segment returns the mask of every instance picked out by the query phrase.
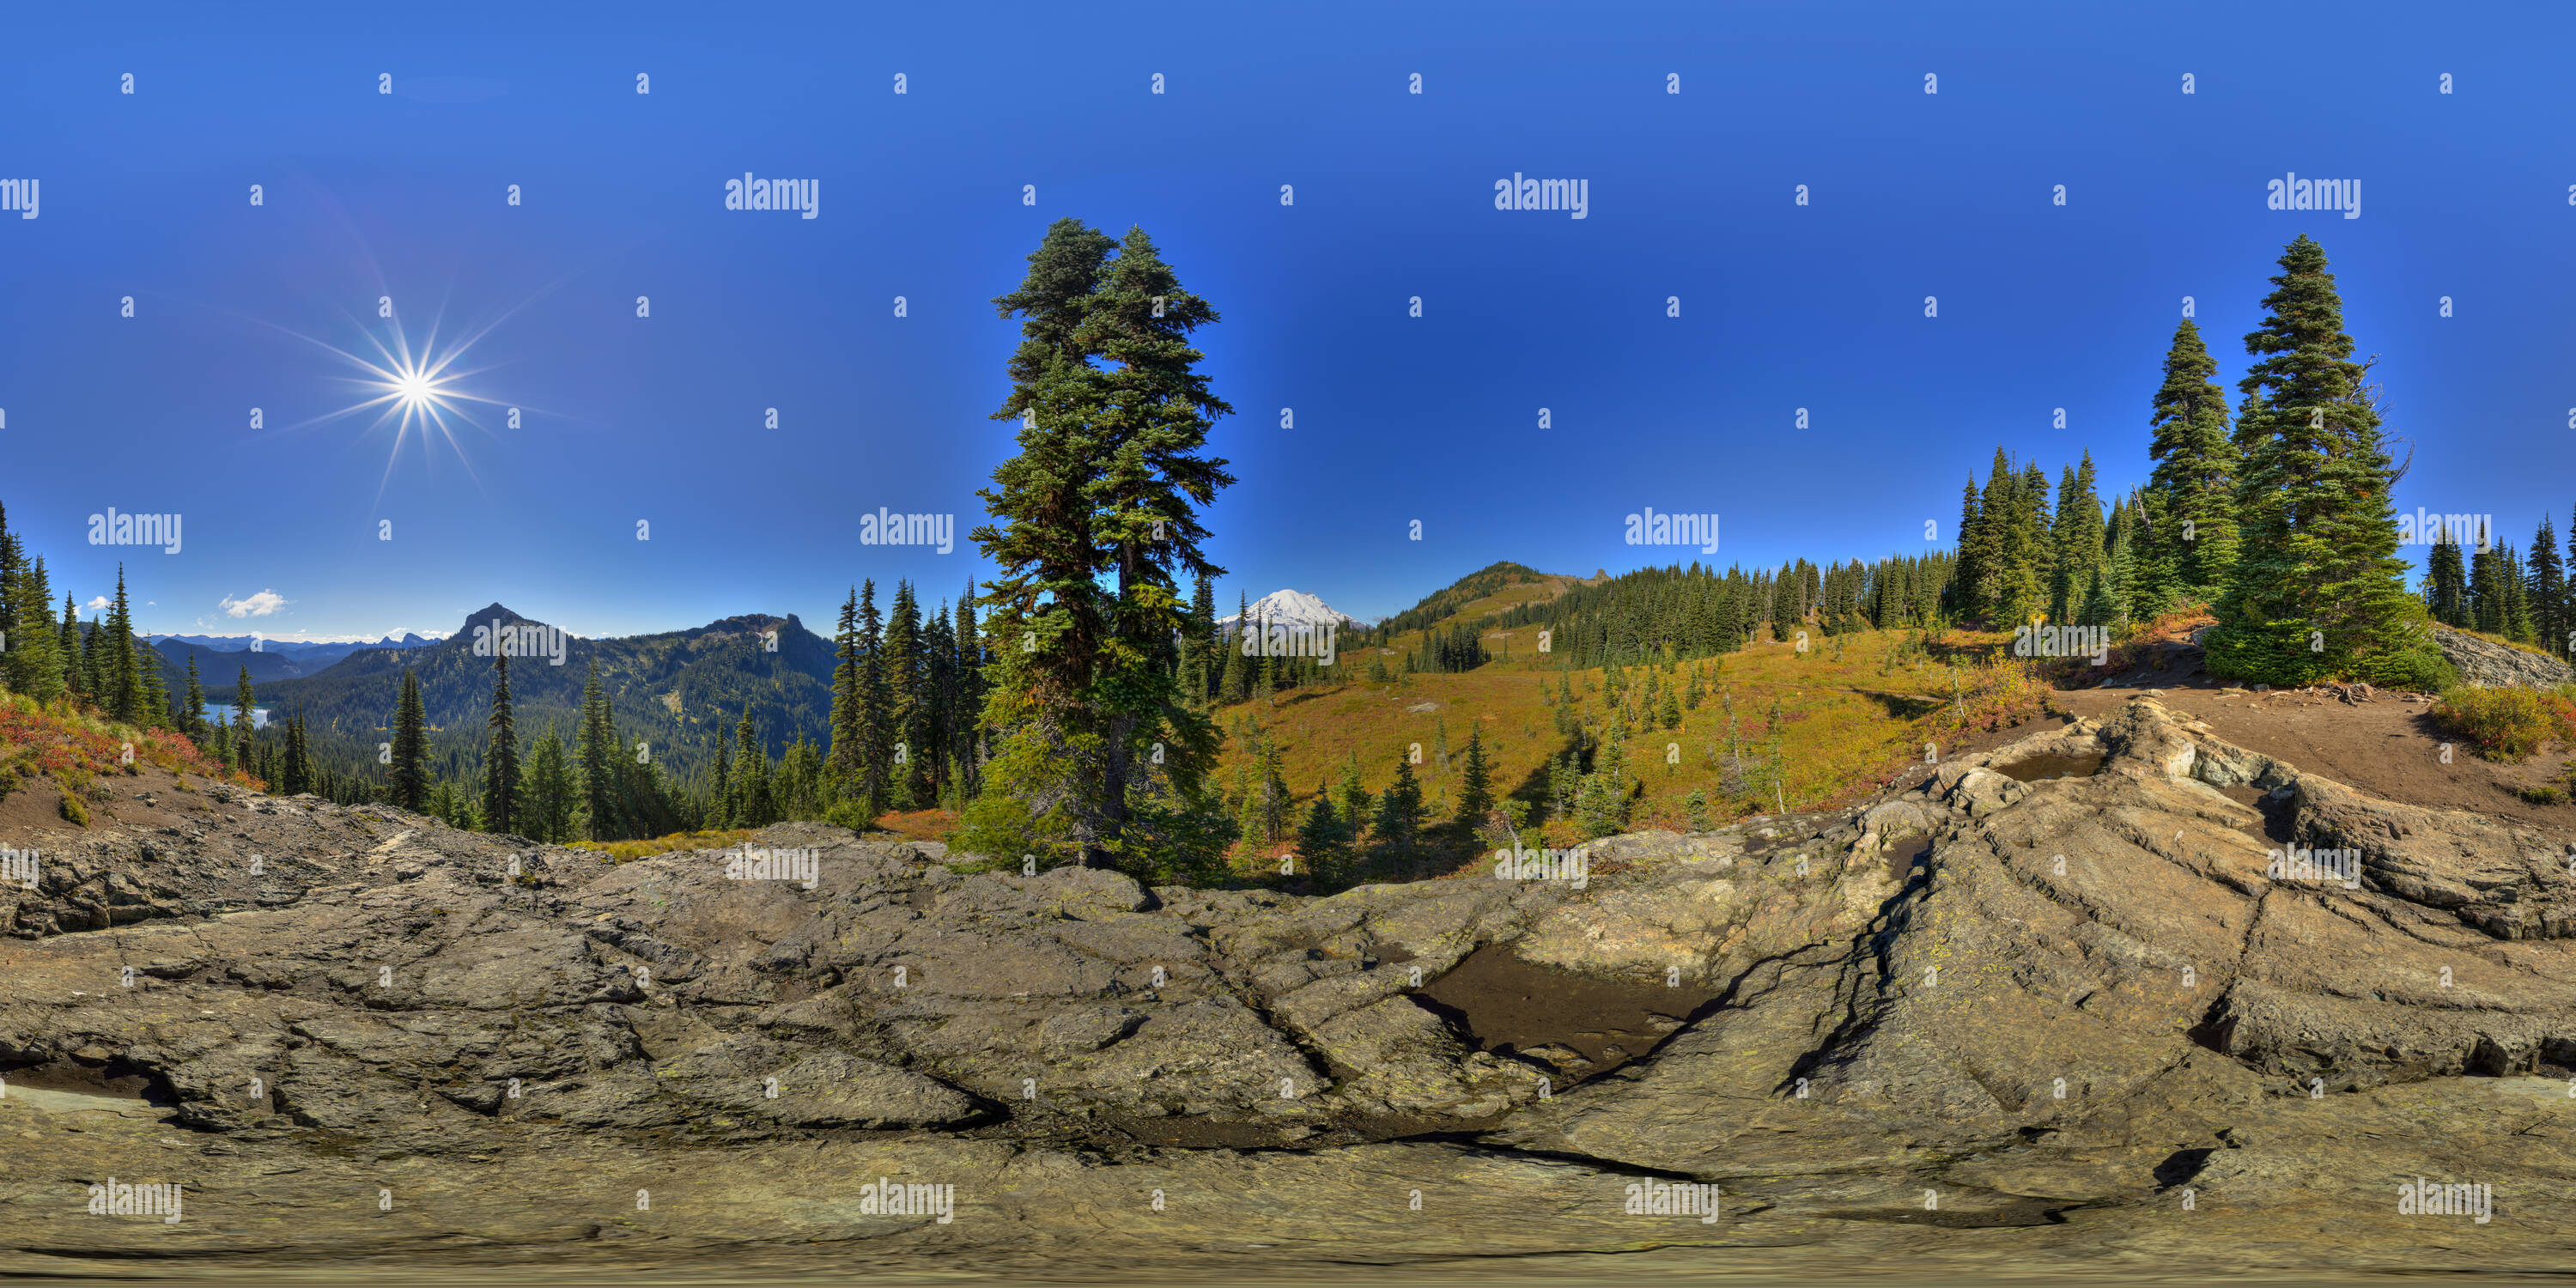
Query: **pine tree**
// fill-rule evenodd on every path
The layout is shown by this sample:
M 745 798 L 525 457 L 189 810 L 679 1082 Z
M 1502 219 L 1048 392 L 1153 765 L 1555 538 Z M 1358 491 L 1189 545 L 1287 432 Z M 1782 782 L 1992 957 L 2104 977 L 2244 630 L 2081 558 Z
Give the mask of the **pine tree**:
M 853 586 L 842 609 L 836 631 L 836 659 L 829 724 L 830 736 L 829 770 L 837 789 L 844 794 L 865 794 L 868 728 L 863 710 L 857 589 Z
M 206 733 L 206 709 L 201 676 L 193 650 L 188 654 L 187 684 L 180 731 L 194 742 L 202 742 Z
M 61 638 L 51 616 L 50 586 L 41 556 L 22 572 L 15 590 L 15 617 L 4 619 L 7 635 L 8 683 L 40 704 L 50 704 L 64 693 L 66 686 L 64 659 L 61 652 Z
M 1159 778 L 1185 807 L 1197 799 L 1217 742 L 1213 730 L 1181 704 L 1169 667 L 1171 642 L 1184 625 L 1176 591 L 1178 577 L 1223 573 L 1202 556 L 1198 512 L 1232 481 L 1221 460 L 1202 455 L 1211 423 L 1231 409 L 1209 389 L 1188 334 L 1218 320 L 1208 303 L 1184 289 L 1141 228 L 1117 243 L 1071 219 L 1052 225 L 1021 289 L 995 301 L 1003 315 L 1022 318 L 1024 341 L 1009 366 L 1014 388 L 995 418 L 1023 420 L 1016 454 L 999 467 L 983 497 L 995 522 L 978 527 L 974 540 L 1001 570 L 985 597 L 1029 646 L 1021 665 L 1032 684 L 1010 708 L 1020 723 L 1007 734 L 1056 759 L 1048 784 L 987 784 L 1022 800 L 1069 782 L 1068 811 L 1084 864 L 1109 865 L 1123 852 L 1131 813 L 1130 779 Z M 1167 749 L 1157 773 L 1138 773 L 1136 760 L 1150 743 Z
M 388 802 L 399 809 L 417 813 L 426 809 L 428 796 L 427 750 L 425 709 L 416 673 L 406 666 L 398 694 L 397 707 L 393 715 L 387 777 Z
M 137 723 L 152 728 L 175 727 L 174 712 L 163 671 L 162 660 L 155 647 L 147 641 L 136 644 L 136 665 L 139 676 L 139 694 L 137 708 Z
M 888 614 L 882 665 L 887 689 L 889 742 L 900 749 L 901 764 L 888 764 L 889 796 L 907 808 L 924 808 L 937 804 L 929 770 L 933 757 L 926 751 L 934 745 L 930 729 L 930 700 L 926 690 L 928 675 L 920 611 L 913 589 L 907 580 L 899 580 Z
M 2054 560 L 2052 620 L 2065 621 L 2081 608 L 2094 574 L 2106 563 L 2105 524 L 2097 491 L 2096 470 L 2088 451 L 2082 457 L 2080 467 L 2068 467 L 2061 474 L 2054 534 Z
M 1346 753 L 1346 764 L 1337 790 L 1340 797 L 1339 816 L 1347 832 L 1349 841 L 1355 845 L 1361 840 L 1375 798 L 1363 785 L 1356 751 Z
M 563 844 L 574 839 L 573 823 L 579 792 L 556 724 L 549 720 L 545 733 L 534 748 L 527 772 L 527 797 L 525 815 L 520 821 L 520 830 L 532 839 L 545 844 Z
M 2210 599 L 2224 591 L 2239 548 L 2235 508 L 2239 453 L 2230 433 L 2228 404 L 2223 390 L 2211 381 L 2218 368 L 2192 320 L 2181 320 L 2164 363 L 2164 380 L 2152 402 L 2150 459 L 2154 462 L 2151 487 L 2161 498 L 2172 539 L 2158 541 L 2157 554 L 2167 563 L 2178 585 L 2195 598 Z
M 1400 858 L 1409 855 L 1420 829 L 1423 807 L 1421 790 L 1408 757 L 1399 753 L 1395 781 L 1381 794 L 1372 831 L 1376 846 L 1390 858 Z
M 2517 550 L 2508 545 L 2501 550 L 2501 583 L 2503 603 L 2503 621 L 2501 633 L 2507 638 L 2520 643 L 2534 642 L 2534 630 L 2528 598 L 2528 574 Z
M 2531 551 L 2528 598 L 2536 640 L 2545 649 L 2561 656 L 2567 656 L 2570 632 L 2576 632 L 2576 621 L 2570 621 L 2569 587 L 2551 521 L 2545 514 L 2539 524 Z
M 1461 770 L 1461 791 L 1457 819 L 1471 828 L 1481 825 L 1487 813 L 1494 808 L 1495 802 L 1491 787 L 1491 769 L 1481 742 L 1481 728 L 1471 724 L 1469 741 L 1465 750 Z M 1670 703 L 1670 695 L 1667 691 L 1666 700 Z
M 2244 454 L 2238 491 L 2241 552 L 2206 647 L 2211 671 L 2226 677 L 2297 686 L 2342 673 L 2395 688 L 2437 685 L 2448 670 L 2422 630 L 2423 605 L 2406 592 L 2390 495 L 2394 478 L 2365 364 L 2352 360 L 2353 342 L 2344 332 L 2340 302 L 2322 248 L 2303 234 L 2284 251 L 2262 326 L 2245 339 L 2256 359 L 2244 380 L 2236 438 Z
M 104 625 L 109 632 L 101 659 L 104 672 L 102 694 L 112 718 L 126 724 L 139 723 L 144 693 L 133 636 L 131 615 L 123 569 L 120 562 L 115 597 Z
M 883 624 L 874 600 L 873 579 L 863 581 L 857 620 L 858 719 L 862 734 L 863 758 L 856 793 L 873 815 L 885 812 L 893 802 L 892 755 L 896 739 L 894 701 L 885 650 Z
M 2473 629 L 2490 634 L 2501 634 L 2508 616 L 2504 590 L 2503 547 L 2487 540 L 2481 543 L 2471 561 L 2470 614 Z
M 83 665 L 83 646 L 85 637 L 79 628 L 76 599 L 67 592 L 60 627 L 58 650 L 64 674 L 64 689 L 71 694 L 84 694 L 88 692 L 85 686 L 86 675 Z
M 578 735 L 578 750 L 588 837 L 597 840 L 627 839 L 628 825 L 620 798 L 620 769 L 623 761 L 609 703 L 599 684 L 597 658 L 591 658 L 583 692 L 581 725 Z
M 1320 788 L 1297 834 L 1297 852 L 1311 874 L 1321 879 L 1336 879 L 1344 872 L 1347 861 L 1348 839 L 1346 829 L 1334 806 L 1331 793 Z
M 2434 619 L 2455 628 L 2473 625 L 2468 575 L 2463 563 L 2460 545 L 2445 523 L 2437 530 L 2435 542 L 2428 558 L 2426 601 Z
M 249 673 L 245 664 L 239 668 L 233 718 L 234 724 L 234 743 L 246 753 L 253 744 L 255 694 Z
M 489 832 L 510 834 L 521 788 L 515 721 L 507 664 L 509 649 L 497 649 L 494 661 L 495 683 L 487 725 L 489 740 L 484 762 L 486 779 L 481 814 Z

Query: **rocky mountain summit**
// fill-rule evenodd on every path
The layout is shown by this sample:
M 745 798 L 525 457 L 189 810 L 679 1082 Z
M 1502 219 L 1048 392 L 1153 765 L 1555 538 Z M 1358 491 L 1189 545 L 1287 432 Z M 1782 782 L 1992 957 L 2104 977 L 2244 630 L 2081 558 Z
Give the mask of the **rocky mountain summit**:
M 1709 834 L 1638 833 L 1483 874 L 1308 898 L 1257 890 L 1150 889 L 1105 870 L 958 874 L 937 845 L 867 841 L 819 824 L 774 826 L 751 848 L 628 861 L 451 830 L 394 810 L 234 795 L 159 828 L 5 838 L 41 851 L 33 889 L 0 888 L 0 1136 L 14 1165 L 0 1187 L 0 1267 L 63 1274 L 163 1257 L 225 1262 L 671 1264 L 716 1255 L 794 1267 L 1039 1269 L 1068 1274 L 1661 1250 L 1665 1265 L 2027 1270 L 2556 1268 L 2575 1225 L 2564 1180 L 2576 1166 L 2576 855 L 2564 838 L 2470 814 L 2383 801 L 2236 746 L 2143 696 L 2110 715 L 1960 759 L 1858 810 L 1757 819 Z M 180 1184 L 182 1220 L 92 1215 L 89 1186 Z M 1713 1220 L 1672 1198 L 1714 1184 Z

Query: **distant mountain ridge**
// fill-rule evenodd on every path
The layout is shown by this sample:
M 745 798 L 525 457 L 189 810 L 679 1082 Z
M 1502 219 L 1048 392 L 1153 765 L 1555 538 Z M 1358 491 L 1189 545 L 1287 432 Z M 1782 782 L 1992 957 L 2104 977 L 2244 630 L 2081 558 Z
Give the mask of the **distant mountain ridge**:
M 279 720 L 301 710 L 317 753 L 348 769 L 375 763 L 407 669 L 419 678 L 435 755 L 453 772 L 480 762 L 495 670 L 490 640 L 543 641 L 537 650 L 512 652 L 510 676 L 517 726 L 524 749 L 553 724 L 569 745 L 576 732 L 584 681 L 595 661 L 628 754 L 640 743 L 652 759 L 680 777 L 713 766 L 717 738 L 729 738 L 746 707 L 773 755 L 800 736 L 827 741 L 833 644 L 806 629 L 795 615 L 744 614 L 683 630 L 611 639 L 584 639 L 494 603 L 467 615 L 457 633 L 415 646 L 361 646 L 325 669 L 263 680 L 259 666 L 294 661 L 269 654 L 198 655 L 209 701 L 231 700 L 238 659 L 252 659 L 257 702 Z M 184 692 L 185 649 L 163 650 L 174 693 Z M 484 627 L 484 652 L 477 653 L 477 627 Z

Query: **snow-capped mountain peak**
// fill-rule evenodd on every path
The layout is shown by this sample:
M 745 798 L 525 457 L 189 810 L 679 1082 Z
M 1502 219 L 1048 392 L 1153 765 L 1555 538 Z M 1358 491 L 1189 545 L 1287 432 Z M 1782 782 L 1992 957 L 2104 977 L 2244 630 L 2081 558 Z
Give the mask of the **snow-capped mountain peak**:
M 1357 626 L 1357 620 L 1334 610 L 1316 595 L 1291 589 L 1281 589 L 1263 597 L 1248 607 L 1248 615 L 1256 621 L 1292 626 L 1300 623 L 1312 626 L 1331 624 L 1337 626 Z M 1230 634 L 1235 630 L 1238 620 L 1237 615 L 1229 615 L 1218 622 L 1221 631 Z

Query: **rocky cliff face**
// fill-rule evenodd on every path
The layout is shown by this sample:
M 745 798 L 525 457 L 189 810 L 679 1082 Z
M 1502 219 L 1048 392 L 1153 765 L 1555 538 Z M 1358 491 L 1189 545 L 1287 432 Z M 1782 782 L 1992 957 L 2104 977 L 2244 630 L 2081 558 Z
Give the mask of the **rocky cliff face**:
M 0 945 L 0 1130 L 14 1165 L 0 1191 L 9 1269 L 76 1269 L 139 1257 L 764 1264 L 1076 1271 L 1669 1249 L 1665 1264 L 1795 1269 L 1896 1255 L 1909 1267 L 2400 1268 L 2451 1264 L 2439 1249 L 2474 1246 L 2480 1269 L 2555 1267 L 2571 1229 L 2562 1182 L 2576 1161 L 2576 862 L 2563 838 L 2376 799 L 2223 743 L 2144 697 L 2109 718 L 1946 764 L 1922 786 L 1859 810 L 1604 842 L 1584 869 L 1365 888 L 1330 898 L 1144 888 L 1111 872 L 955 875 L 935 846 L 861 843 L 842 830 L 782 824 L 752 854 L 689 853 L 627 863 L 454 832 L 397 812 L 245 797 L 194 823 L 45 859 Z M 88 1185 L 181 1183 L 181 1222 L 89 1214 Z M 2488 1185 L 2491 1217 L 2400 1215 L 2401 1183 Z M 1714 1221 L 1683 1203 L 1700 1184 L 1719 1187 Z

